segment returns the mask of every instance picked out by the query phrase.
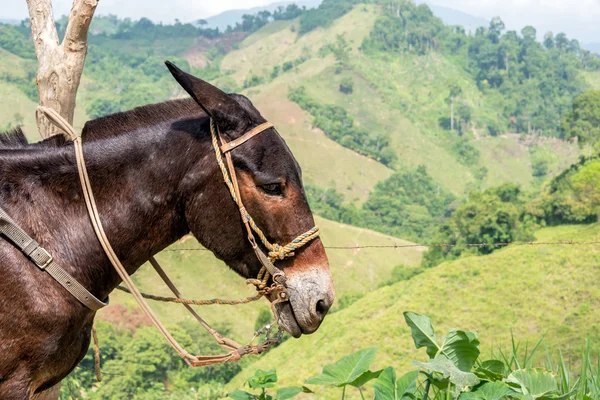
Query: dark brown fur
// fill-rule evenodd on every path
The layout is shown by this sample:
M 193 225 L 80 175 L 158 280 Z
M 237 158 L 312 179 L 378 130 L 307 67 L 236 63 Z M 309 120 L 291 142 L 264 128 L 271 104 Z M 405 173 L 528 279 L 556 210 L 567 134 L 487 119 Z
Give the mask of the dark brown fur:
M 243 277 L 255 276 L 260 266 L 247 242 L 237 209 L 224 184 L 211 147 L 208 118 L 194 100 L 179 100 L 140 108 L 88 122 L 83 130 L 84 150 L 91 181 L 107 236 L 130 274 L 151 257 L 189 232 Z M 75 163 L 73 146 L 59 137 L 36 144 L 28 144 L 22 132 L 18 129 L 0 136 L 0 205 L 33 237 L 52 254 L 57 262 L 99 298 L 105 299 L 120 281 L 94 235 L 83 200 Z M 83 357 L 89 345 L 91 325 L 95 314 L 82 305 L 45 273 L 39 270 L 8 242 L 0 237 L 0 399 L 25 399 L 54 385 L 66 376 Z M 247 208 L 272 240 L 285 243 L 313 226 L 314 222 L 304 194 L 299 167 L 283 140 L 273 128 L 233 151 L 234 161 L 245 181 L 244 196 L 249 196 Z M 219 114 L 217 121 L 228 141 L 265 120 L 244 96 L 230 95 L 239 105 L 234 121 Z M 298 252 L 296 259 L 280 264 L 285 268 L 292 268 L 325 255 L 320 239 Z M 286 192 L 281 196 L 272 196 L 260 190 L 260 185 L 272 181 L 285 182 Z M 201 99 L 203 108 L 214 111 L 221 103 L 211 104 L 214 92 Z

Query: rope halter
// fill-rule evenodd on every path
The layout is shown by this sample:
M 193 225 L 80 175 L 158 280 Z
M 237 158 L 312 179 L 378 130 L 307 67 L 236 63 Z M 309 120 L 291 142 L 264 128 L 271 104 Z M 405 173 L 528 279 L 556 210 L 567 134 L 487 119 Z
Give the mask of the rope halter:
M 246 282 L 256 286 L 259 291 L 266 288 L 269 277 L 272 276 L 275 283 L 279 288 L 279 301 L 285 301 L 289 299 L 286 289 L 286 278 L 285 273 L 274 265 L 275 261 L 283 260 L 295 255 L 295 251 L 309 243 L 320 235 L 320 229 L 315 226 L 308 231 L 300 235 L 289 243 L 283 246 L 276 243 L 270 243 L 263 232 L 257 225 L 244 206 L 241 197 L 238 183 L 230 151 L 257 135 L 273 127 L 272 123 L 266 122 L 250 130 L 239 138 L 229 142 L 224 142 L 215 122 L 211 117 L 210 122 L 210 130 L 217 163 L 222 173 L 224 181 L 229 189 L 232 198 L 239 208 L 241 218 L 246 228 L 248 239 L 262 267 L 256 279 L 250 279 Z M 268 251 L 267 257 L 256 243 L 255 233 L 263 245 Z M 226 155 L 224 163 L 222 154 Z

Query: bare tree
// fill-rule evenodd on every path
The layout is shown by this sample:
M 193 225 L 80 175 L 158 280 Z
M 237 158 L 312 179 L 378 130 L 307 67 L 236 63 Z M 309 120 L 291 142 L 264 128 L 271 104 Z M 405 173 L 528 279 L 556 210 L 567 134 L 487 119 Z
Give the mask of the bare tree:
M 31 23 L 32 36 L 39 65 L 37 76 L 37 82 L 40 105 L 52 108 L 58 112 L 72 124 L 76 102 L 76 97 L 87 52 L 88 30 L 99 0 L 74 0 L 69 19 L 64 40 L 60 43 L 54 20 L 51 0 L 27 0 Z M 43 116 L 38 113 L 36 117 L 39 132 L 44 139 L 58 132 L 56 128 Z

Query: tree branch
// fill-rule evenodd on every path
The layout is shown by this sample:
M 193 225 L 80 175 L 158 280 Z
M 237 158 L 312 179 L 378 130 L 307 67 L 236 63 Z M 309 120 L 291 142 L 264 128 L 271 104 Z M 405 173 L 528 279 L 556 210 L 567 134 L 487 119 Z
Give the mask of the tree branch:
M 58 47 L 59 43 L 59 39 L 54 20 L 51 0 L 27 0 L 31 24 L 32 33 L 35 50 L 38 60 L 41 64 L 49 53 Z
M 52 108 L 72 124 L 76 102 L 76 95 L 79 86 L 87 52 L 88 31 L 99 0 L 74 0 L 67 27 L 64 42 L 60 44 L 53 16 L 51 0 L 27 0 L 31 20 L 33 39 L 39 64 L 36 82 L 38 87 L 40 105 Z M 38 128 L 42 137 L 46 139 L 59 131 L 40 113 L 36 116 Z
M 70 15 L 65 37 L 63 44 L 65 51 L 70 51 L 74 52 L 87 51 L 87 45 L 88 31 L 96 8 L 98 4 L 98 0 L 74 0 Z

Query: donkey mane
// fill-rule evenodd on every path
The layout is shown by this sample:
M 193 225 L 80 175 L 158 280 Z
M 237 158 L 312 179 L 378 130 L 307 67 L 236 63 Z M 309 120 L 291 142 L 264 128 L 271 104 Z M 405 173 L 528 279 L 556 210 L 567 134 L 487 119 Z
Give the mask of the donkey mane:
M 113 114 L 86 122 L 82 131 L 82 140 L 87 141 L 93 141 L 117 136 L 123 133 L 154 125 L 166 121 L 195 116 L 200 116 L 204 114 L 192 98 L 175 100 L 138 107 L 128 111 Z M 68 143 L 62 135 L 57 135 L 37 143 L 30 144 L 20 126 L 0 134 L 0 149 L 20 149 L 33 146 L 40 147 L 53 147 L 62 146 Z

